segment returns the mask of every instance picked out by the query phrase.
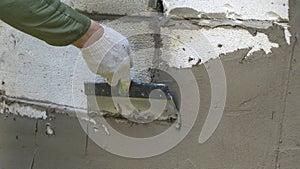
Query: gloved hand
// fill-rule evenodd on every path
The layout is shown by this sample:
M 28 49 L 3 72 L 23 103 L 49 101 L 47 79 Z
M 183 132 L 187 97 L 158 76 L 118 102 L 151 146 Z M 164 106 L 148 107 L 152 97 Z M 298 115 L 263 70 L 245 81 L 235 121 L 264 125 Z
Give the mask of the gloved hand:
M 130 56 L 131 49 L 128 41 L 125 37 L 118 32 L 102 24 L 100 24 L 104 31 L 104 32 L 100 39 L 91 45 L 85 48 L 81 48 L 82 55 L 85 61 L 89 68 L 93 73 L 98 74 L 107 79 L 108 83 L 112 86 L 119 86 L 119 94 L 124 95 L 128 92 L 130 85 L 131 80 L 130 77 L 130 69 L 132 64 Z

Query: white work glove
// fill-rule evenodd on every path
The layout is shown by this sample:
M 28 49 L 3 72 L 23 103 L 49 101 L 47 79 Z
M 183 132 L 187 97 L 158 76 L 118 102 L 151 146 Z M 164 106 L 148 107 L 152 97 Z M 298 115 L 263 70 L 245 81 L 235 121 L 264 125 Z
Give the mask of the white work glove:
M 104 32 L 101 38 L 90 46 L 81 49 L 82 55 L 87 65 L 92 72 L 106 78 L 108 82 L 111 86 L 115 86 L 119 85 L 119 90 L 121 94 L 127 93 L 129 89 L 131 80 L 130 77 L 131 60 L 130 55 L 131 49 L 128 42 L 127 38 L 122 35 L 118 32 L 106 26 L 101 24 L 100 26 L 104 28 Z

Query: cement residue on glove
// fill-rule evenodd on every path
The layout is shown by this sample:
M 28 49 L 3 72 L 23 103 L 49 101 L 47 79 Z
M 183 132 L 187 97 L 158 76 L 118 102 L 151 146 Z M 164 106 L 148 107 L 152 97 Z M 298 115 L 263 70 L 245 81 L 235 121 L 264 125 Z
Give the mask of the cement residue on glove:
M 130 55 L 131 49 L 127 38 L 122 35 L 118 32 L 106 26 L 101 24 L 100 26 L 103 28 L 104 32 L 100 39 L 91 45 L 85 48 L 81 48 L 82 55 L 89 68 L 93 73 L 98 74 L 103 77 L 107 79 L 108 83 L 112 86 L 118 86 L 122 95 L 128 92 L 130 85 L 131 80 L 130 77 L 131 60 Z

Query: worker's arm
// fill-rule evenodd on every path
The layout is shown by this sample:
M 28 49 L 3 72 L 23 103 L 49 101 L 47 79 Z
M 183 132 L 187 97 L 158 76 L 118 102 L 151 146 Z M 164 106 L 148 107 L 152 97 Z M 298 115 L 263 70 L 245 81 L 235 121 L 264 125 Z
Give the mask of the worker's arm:
M 108 79 L 109 83 L 113 85 L 117 85 L 119 81 L 124 82 L 127 89 L 130 83 L 129 71 L 130 67 L 130 62 L 129 53 L 130 49 L 128 41 L 124 36 L 110 28 L 92 21 L 87 17 L 77 12 L 59 0 L 0 0 L 0 19 L 13 27 L 55 46 L 64 46 L 72 44 L 82 49 L 82 54 L 87 64 L 91 71 L 100 75 Z M 113 76 L 118 68 L 119 67 L 121 71 L 117 75 L 115 81 L 113 81 Z
M 22 31 L 46 42 L 49 44 L 57 46 L 65 46 L 73 43 L 85 34 L 89 28 L 91 24 L 91 22 L 89 18 L 75 11 L 71 8 L 58 0 L 0 0 L 0 19 L 5 22 L 14 27 Z

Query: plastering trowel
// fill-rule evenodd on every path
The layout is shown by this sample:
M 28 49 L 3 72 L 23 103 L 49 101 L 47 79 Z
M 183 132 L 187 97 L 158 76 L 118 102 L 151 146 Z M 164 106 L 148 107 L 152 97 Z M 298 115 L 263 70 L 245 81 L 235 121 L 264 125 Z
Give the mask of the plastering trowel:
M 166 84 L 150 83 L 142 83 L 132 82 L 127 96 L 121 96 L 116 88 L 112 87 L 107 83 L 85 83 L 85 93 L 88 97 L 88 100 L 95 100 L 88 102 L 90 111 L 98 111 L 107 113 L 112 114 L 118 114 L 134 122 L 141 123 L 149 123 L 155 120 L 175 120 L 180 118 L 178 114 L 178 109 L 176 105 L 173 100 L 172 96 L 168 87 Z M 91 99 L 92 96 L 96 99 Z

